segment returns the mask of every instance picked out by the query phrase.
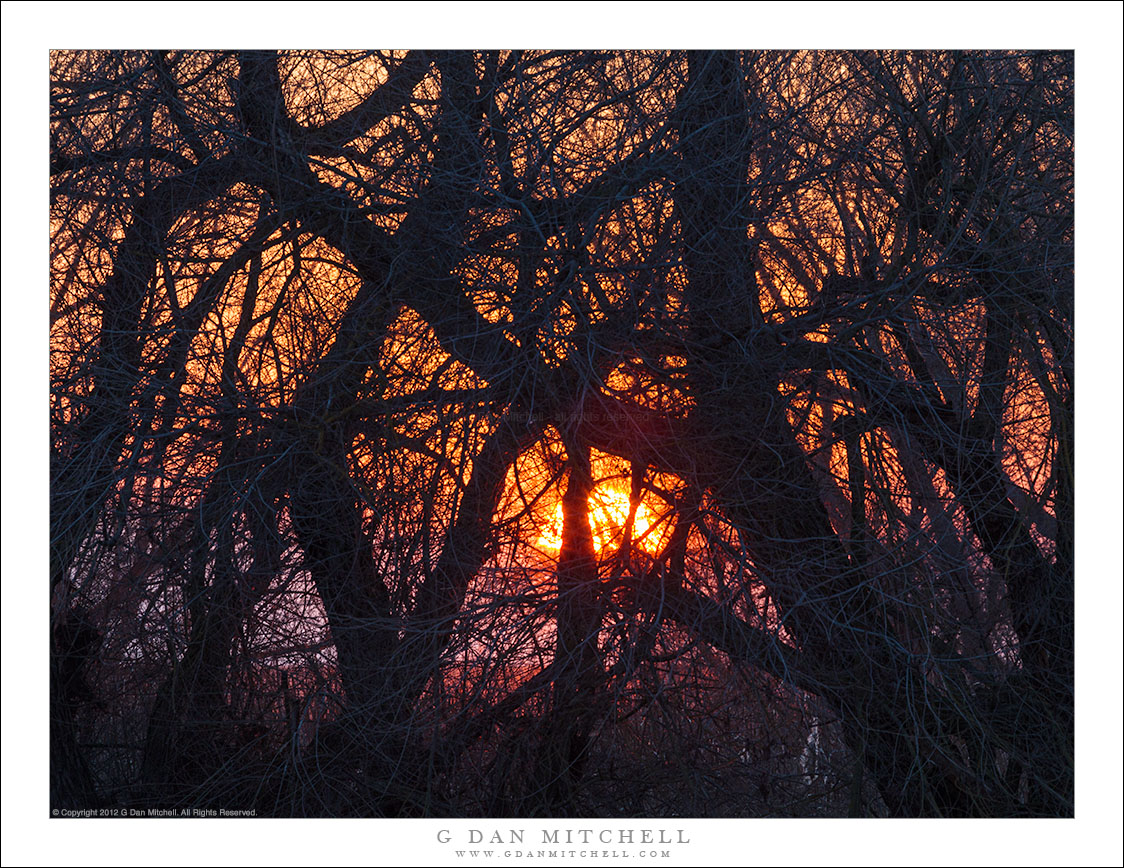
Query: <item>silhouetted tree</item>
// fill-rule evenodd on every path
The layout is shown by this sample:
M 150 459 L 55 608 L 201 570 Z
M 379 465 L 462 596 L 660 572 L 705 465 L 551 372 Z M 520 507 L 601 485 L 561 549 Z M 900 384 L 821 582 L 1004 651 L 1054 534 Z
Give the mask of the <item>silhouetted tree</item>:
M 55 52 L 51 64 L 51 401 L 52 797 L 58 804 L 251 805 L 278 815 L 567 814 L 1057 816 L 1073 815 L 1073 55 L 1054 52 L 164 52 Z

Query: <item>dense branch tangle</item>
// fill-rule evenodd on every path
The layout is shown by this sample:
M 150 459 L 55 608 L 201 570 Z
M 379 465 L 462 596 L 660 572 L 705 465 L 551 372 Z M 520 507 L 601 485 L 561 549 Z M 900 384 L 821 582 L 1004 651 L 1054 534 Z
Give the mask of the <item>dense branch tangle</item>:
M 416 52 L 76 52 L 52 56 L 52 792 L 59 803 L 252 803 L 271 814 L 733 814 L 1060 815 L 1072 813 L 1072 58 L 1065 54 Z

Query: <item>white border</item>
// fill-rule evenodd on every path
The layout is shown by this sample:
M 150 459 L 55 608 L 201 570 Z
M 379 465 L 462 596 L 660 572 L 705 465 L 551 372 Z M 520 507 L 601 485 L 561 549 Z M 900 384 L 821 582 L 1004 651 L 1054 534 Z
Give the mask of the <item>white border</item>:
M 248 821 L 192 827 L 152 821 L 123 828 L 104 821 L 47 821 L 47 689 L 45 639 L 47 552 L 47 309 L 44 298 L 47 252 L 47 51 L 51 48 L 138 47 L 298 47 L 360 42 L 378 47 L 743 47 L 1075 48 L 1077 52 L 1078 351 L 1077 372 L 1078 572 L 1078 795 L 1077 820 L 900 822 L 812 821 L 669 821 L 581 826 L 687 829 L 693 843 L 676 857 L 656 864 L 909 864 L 1121 865 L 1121 391 L 1121 5 L 1116 3 L 545 3 L 318 3 L 305 6 L 309 20 L 297 20 L 297 4 L 231 3 L 4 3 L 3 22 L 2 412 L 3 738 L 3 860 L 5 864 L 361 864 L 462 864 L 436 843 L 438 829 L 542 828 L 531 821 Z

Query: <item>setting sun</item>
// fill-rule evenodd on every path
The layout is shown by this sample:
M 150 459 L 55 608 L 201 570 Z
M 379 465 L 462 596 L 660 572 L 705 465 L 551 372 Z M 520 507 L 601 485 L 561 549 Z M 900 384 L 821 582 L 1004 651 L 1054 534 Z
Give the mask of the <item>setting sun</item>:
M 594 547 L 599 552 L 606 548 L 620 545 L 630 510 L 630 501 L 627 493 L 608 485 L 601 485 L 594 490 L 589 499 L 589 514 L 593 535 Z M 663 529 L 652 530 L 660 519 L 642 502 L 637 505 L 633 526 L 632 539 L 645 551 L 653 555 L 658 552 L 664 535 Z M 537 539 L 537 547 L 555 554 L 561 546 L 563 525 L 563 508 L 560 501 L 554 510 L 551 520 Z

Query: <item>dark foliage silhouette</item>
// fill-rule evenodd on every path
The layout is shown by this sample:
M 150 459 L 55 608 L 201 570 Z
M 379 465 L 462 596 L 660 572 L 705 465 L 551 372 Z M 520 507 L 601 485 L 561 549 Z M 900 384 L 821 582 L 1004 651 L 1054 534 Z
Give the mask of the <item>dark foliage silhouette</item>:
M 1072 816 L 1073 812 L 1073 55 L 1054 52 L 95 52 L 55 52 L 51 59 L 51 806 L 254 807 L 260 815 Z

